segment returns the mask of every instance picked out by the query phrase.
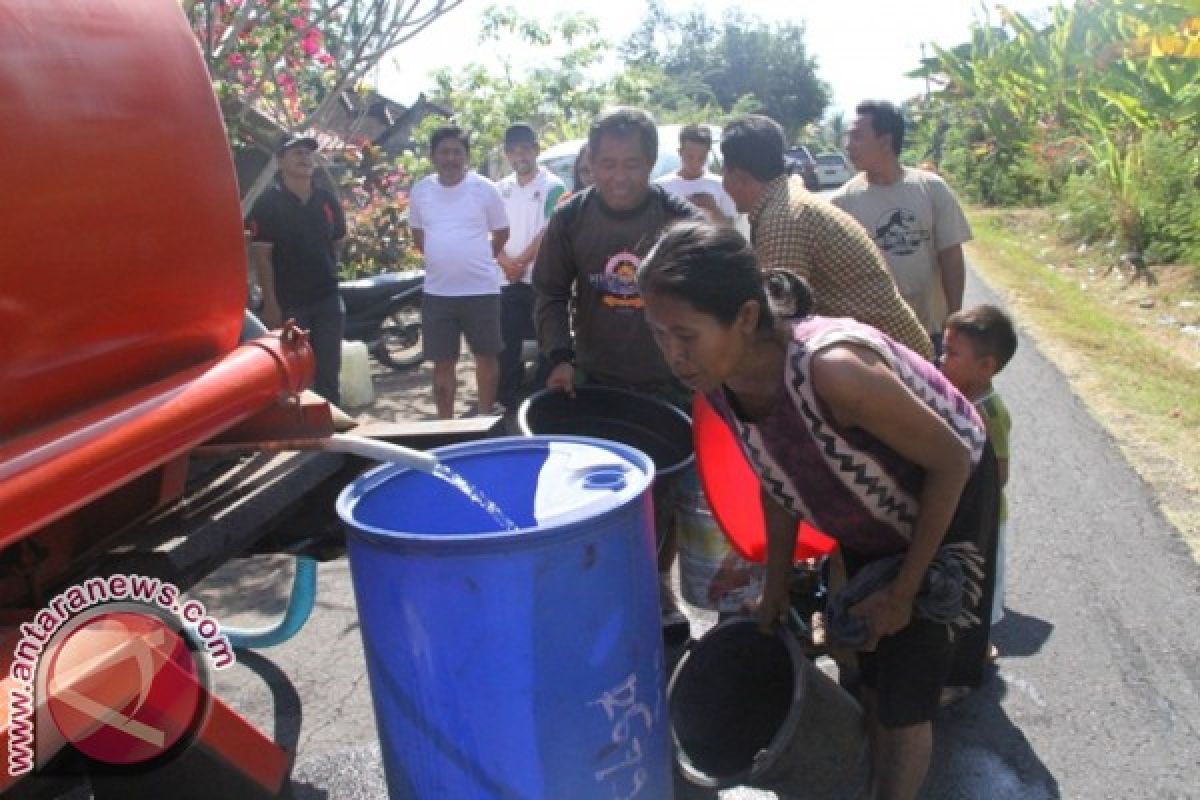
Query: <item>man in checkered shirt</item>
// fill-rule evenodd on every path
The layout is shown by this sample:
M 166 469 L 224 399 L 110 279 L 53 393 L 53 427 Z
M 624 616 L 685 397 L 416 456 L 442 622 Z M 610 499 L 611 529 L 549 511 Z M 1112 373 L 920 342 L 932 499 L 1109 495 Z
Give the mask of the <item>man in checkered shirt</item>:
M 752 246 L 762 269 L 785 268 L 805 278 L 814 292 L 814 313 L 822 316 L 851 317 L 872 326 L 926 358 L 934 357 L 930 338 L 909 305 L 901 297 L 881 252 L 859 223 L 848 214 L 805 189 L 801 178 L 787 175 L 784 158 L 785 136 L 780 125 L 768 117 L 750 114 L 725 126 L 721 138 L 724 171 L 723 186 L 741 212 L 749 214 Z

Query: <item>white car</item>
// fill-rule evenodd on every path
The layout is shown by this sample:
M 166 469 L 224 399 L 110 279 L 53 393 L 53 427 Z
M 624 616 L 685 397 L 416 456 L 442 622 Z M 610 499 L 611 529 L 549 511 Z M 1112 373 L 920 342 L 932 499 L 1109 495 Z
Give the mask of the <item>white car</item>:
M 567 141 L 552 146 L 540 153 L 537 161 L 563 180 L 568 190 L 573 190 L 573 166 L 580 149 L 587 142 L 586 137 Z M 658 137 L 658 156 L 650 176 L 651 181 L 680 168 L 679 145 L 679 135 L 683 125 L 665 125 L 657 127 Z M 712 133 L 713 143 L 707 167 L 711 171 L 719 174 L 721 170 L 720 151 L 719 147 L 721 128 L 717 126 L 708 126 Z
M 569 192 L 574 190 L 573 167 L 581 147 L 587 142 L 586 137 L 567 141 L 551 146 L 539 154 L 538 162 L 562 179 Z M 658 155 L 650 175 L 651 182 L 664 175 L 678 170 L 681 164 L 679 153 L 679 137 L 682 125 L 674 124 L 657 127 L 658 139 Z M 713 142 L 706 168 L 711 172 L 718 174 L 722 172 L 720 149 L 721 127 L 709 124 Z M 747 214 L 738 213 L 734 227 L 749 240 L 750 230 Z
M 853 177 L 856 172 L 846 157 L 839 153 L 825 153 L 814 156 L 819 185 L 823 187 L 828 186 L 840 186 Z

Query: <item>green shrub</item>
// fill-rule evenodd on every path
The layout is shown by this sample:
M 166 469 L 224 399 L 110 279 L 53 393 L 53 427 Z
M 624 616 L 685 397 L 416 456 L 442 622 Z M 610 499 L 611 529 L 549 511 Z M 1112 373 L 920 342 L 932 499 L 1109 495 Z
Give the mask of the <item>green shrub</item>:
M 1143 139 L 1142 173 L 1139 177 L 1138 203 L 1142 218 L 1147 246 L 1146 259 L 1156 264 L 1184 261 L 1200 264 L 1200 155 L 1196 152 L 1200 145 L 1192 134 L 1152 132 Z
M 1092 170 L 1070 175 L 1064 187 L 1058 206 L 1059 233 L 1064 239 L 1089 243 L 1117 239 L 1117 233 L 1111 191 Z
M 389 159 L 380 147 L 363 142 L 354 150 L 347 150 L 336 162 L 340 170 L 339 183 L 347 221 L 347 234 L 342 252 L 340 275 L 341 280 L 353 279 L 419 266 L 422 262 L 412 243 L 407 221 L 408 195 L 402 187 L 411 181 L 397 159 Z
M 1146 134 L 1140 143 L 1140 165 L 1132 179 L 1134 183 L 1130 195 L 1140 225 L 1146 260 L 1151 263 L 1200 262 L 1200 158 L 1194 138 L 1189 134 L 1155 131 Z M 1059 205 L 1060 230 L 1065 239 L 1092 242 L 1119 238 L 1112 188 L 1093 168 L 1068 177 Z
M 993 138 L 982 127 L 968 125 L 949 129 L 941 146 L 941 160 L 939 167 L 952 181 L 957 189 L 974 202 L 990 206 L 1006 207 L 1043 205 L 1055 199 L 1057 193 L 1052 177 L 1028 151 L 1027 145 L 1017 137 L 1017 132 L 1010 131 Z

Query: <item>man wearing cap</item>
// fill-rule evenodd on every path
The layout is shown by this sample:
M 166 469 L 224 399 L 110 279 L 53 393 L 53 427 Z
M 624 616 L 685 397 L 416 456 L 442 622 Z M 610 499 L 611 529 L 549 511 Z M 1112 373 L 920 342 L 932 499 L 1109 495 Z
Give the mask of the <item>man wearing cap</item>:
M 510 235 L 504 247 L 496 256 L 504 276 L 501 295 L 501 313 L 504 348 L 501 352 L 498 403 L 510 410 L 516 405 L 525 370 L 521 356 L 524 341 L 537 339 L 534 324 L 534 291 L 531 284 L 532 268 L 547 222 L 565 191 L 563 181 L 536 162 L 539 146 L 533 127 L 525 123 L 516 123 L 507 129 L 504 136 L 505 154 L 514 171 L 498 182 L 509 222 Z
M 316 361 L 315 391 L 332 403 L 340 402 L 338 381 L 344 325 L 344 308 L 338 290 L 337 260 L 347 227 L 339 200 L 331 193 L 313 185 L 317 140 L 311 137 L 285 133 L 278 146 L 279 180 L 258 198 L 248 219 L 252 238 L 252 255 L 263 296 L 262 318 L 269 328 L 279 327 L 285 319 L 293 319 L 301 327 L 308 330 Z

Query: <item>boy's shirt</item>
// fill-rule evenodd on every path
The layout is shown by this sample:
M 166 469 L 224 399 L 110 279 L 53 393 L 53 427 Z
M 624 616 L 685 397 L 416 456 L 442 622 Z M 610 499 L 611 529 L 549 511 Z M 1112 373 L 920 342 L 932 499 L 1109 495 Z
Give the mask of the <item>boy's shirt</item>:
M 984 423 L 996 457 L 998 461 L 1008 461 L 1010 457 L 1009 440 L 1011 429 L 1011 418 L 1008 410 L 1000 395 L 991 389 L 988 393 L 974 401 L 975 407 Z M 1002 488 L 1000 495 L 999 512 L 999 522 L 1007 521 L 1007 506 L 1006 495 Z

